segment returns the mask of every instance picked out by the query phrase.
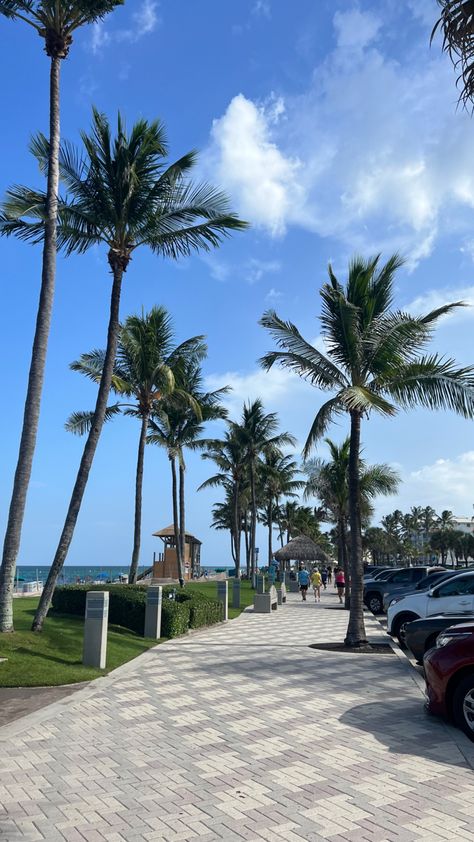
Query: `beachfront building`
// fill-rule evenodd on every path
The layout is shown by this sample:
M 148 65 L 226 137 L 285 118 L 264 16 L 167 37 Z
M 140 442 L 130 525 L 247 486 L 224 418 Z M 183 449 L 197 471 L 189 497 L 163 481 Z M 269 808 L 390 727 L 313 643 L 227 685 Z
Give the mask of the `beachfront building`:
M 160 538 L 163 542 L 164 550 L 158 554 L 158 558 L 154 560 L 153 567 L 153 579 L 178 579 L 178 572 L 174 526 L 173 524 L 154 533 L 153 536 Z M 183 563 L 183 570 L 185 582 L 200 575 L 200 553 L 202 542 L 190 533 L 186 533 L 185 538 L 185 551 Z
M 453 516 L 453 527 L 455 530 L 463 532 L 469 534 L 474 534 L 474 517 Z

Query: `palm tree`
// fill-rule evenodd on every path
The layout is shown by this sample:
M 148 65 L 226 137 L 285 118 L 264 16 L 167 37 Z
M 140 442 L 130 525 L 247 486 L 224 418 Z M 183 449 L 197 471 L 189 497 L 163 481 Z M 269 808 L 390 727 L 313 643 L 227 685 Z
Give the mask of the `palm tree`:
M 59 176 L 60 112 L 60 62 L 68 56 L 73 34 L 81 26 L 100 20 L 117 6 L 122 5 L 123 0 L 41 0 L 0 0 L 0 14 L 13 20 L 21 21 L 34 29 L 44 41 L 45 51 L 50 60 L 49 129 L 49 141 L 46 165 L 47 185 L 45 200 L 44 233 L 41 286 L 31 358 L 19 450 L 5 535 L 0 573 L 0 632 L 13 631 L 12 597 L 16 563 L 19 550 L 27 496 L 36 444 L 48 343 L 54 298 L 57 248 L 56 235 Z M 0 235 L 2 232 L 2 218 L 0 214 Z
M 350 573 L 348 543 L 350 438 L 346 438 L 340 446 L 327 437 L 325 441 L 330 451 L 330 462 L 318 459 L 305 463 L 304 468 L 308 477 L 304 496 L 317 496 L 331 521 L 335 524 L 338 544 L 338 564 L 344 568 L 346 582 L 345 597 L 345 607 L 350 608 Z M 396 493 L 400 477 L 388 465 L 382 464 L 367 466 L 361 459 L 360 464 L 360 507 L 362 516 L 371 513 L 371 502 L 375 496 Z
M 378 255 L 367 260 L 356 256 L 350 263 L 347 283 L 343 287 L 329 265 L 329 280 L 322 288 L 322 333 L 328 348 L 326 356 L 302 337 L 295 325 L 280 319 L 274 311 L 267 312 L 260 321 L 275 339 L 280 349 L 266 354 L 261 362 L 267 370 L 277 363 L 295 372 L 318 388 L 336 392 L 316 413 L 304 450 L 304 456 L 308 456 L 315 442 L 323 436 L 336 414 L 348 413 L 350 421 L 349 488 L 351 579 L 352 586 L 350 615 L 346 639 L 347 646 L 359 646 L 366 641 L 363 613 L 363 572 L 360 500 L 360 440 L 362 419 L 374 411 L 388 417 L 394 416 L 399 408 L 408 409 L 418 405 L 431 409 L 451 409 L 466 418 L 474 416 L 474 367 L 458 368 L 453 360 L 422 352 L 433 336 L 433 327 L 440 317 L 458 307 L 460 303 L 448 304 L 419 317 L 392 310 L 395 273 L 404 261 L 396 254 L 382 266 Z
M 60 202 L 58 222 L 58 242 L 68 255 L 73 252 L 83 253 L 94 245 L 103 244 L 108 248 L 108 261 L 113 279 L 106 351 L 96 406 L 60 539 L 33 624 L 34 630 L 40 630 L 50 604 L 56 580 L 67 556 L 105 416 L 113 372 L 119 329 L 119 307 L 123 276 L 136 249 L 146 245 L 156 254 L 175 259 L 193 252 L 218 246 L 231 230 L 243 230 L 247 225 L 230 212 L 226 196 L 205 184 L 192 185 L 186 178 L 196 159 L 195 153 L 189 153 L 170 166 L 165 166 L 167 147 L 164 129 L 160 123 L 139 120 L 128 135 L 119 113 L 116 135 L 113 139 L 107 118 L 94 109 L 92 132 L 82 134 L 85 158 L 70 146 L 64 146 L 60 154 L 60 173 L 70 195 Z M 42 240 L 44 225 L 44 196 L 19 186 L 9 192 L 6 226 L 9 232 L 33 241 Z M 36 150 L 40 162 L 45 163 L 48 144 L 39 137 Z
M 205 443 L 206 447 L 201 458 L 213 461 L 218 469 L 218 473 L 208 479 L 200 485 L 198 490 L 210 487 L 222 487 L 226 492 L 226 498 L 231 499 L 232 516 L 231 539 L 232 555 L 236 569 L 236 578 L 240 578 L 241 556 L 241 536 L 245 510 L 245 527 L 246 523 L 246 500 L 248 489 L 248 472 L 244 448 L 240 439 L 231 425 L 225 432 L 223 438 L 210 440 Z
M 296 463 L 290 455 L 285 456 L 276 448 L 265 453 L 262 461 L 258 466 L 258 478 L 261 489 L 261 494 L 265 515 L 265 520 L 268 530 L 268 565 L 272 563 L 273 555 L 272 539 L 273 535 L 273 525 L 278 507 L 278 501 L 281 496 L 291 498 L 297 496 L 297 491 L 304 485 L 303 481 L 295 478 L 299 471 Z
M 251 505 L 250 546 L 250 559 L 252 580 L 253 586 L 256 572 L 256 551 L 257 497 L 256 477 L 257 473 L 257 464 L 260 456 L 286 445 L 294 446 L 295 440 L 293 436 L 288 433 L 277 433 L 278 427 L 278 419 L 275 413 L 265 414 L 261 400 L 257 399 L 252 403 L 244 404 L 240 423 L 233 422 L 231 426 L 233 434 L 241 445 L 248 471 L 250 487 Z
M 132 398 L 135 402 L 118 402 L 107 408 L 107 418 L 121 412 L 140 419 L 140 432 L 138 448 L 135 489 L 134 539 L 129 576 L 129 583 L 136 583 L 141 542 L 142 496 L 145 445 L 151 414 L 168 395 L 179 396 L 181 401 L 194 404 L 194 397 L 184 390 L 178 378 L 182 367 L 189 359 L 201 359 L 206 352 L 206 346 L 202 336 L 193 337 L 175 347 L 171 317 L 163 307 L 154 307 L 149 313 L 129 316 L 120 329 L 116 359 L 112 380 L 112 389 L 117 395 Z M 82 356 L 70 366 L 72 370 L 80 372 L 95 382 L 100 382 L 104 366 L 105 352 L 96 350 Z M 65 429 L 77 434 L 89 432 L 94 412 L 75 412 L 70 416 Z
M 460 88 L 460 101 L 465 105 L 473 99 L 474 91 L 474 0 L 436 0 L 441 8 L 441 14 L 434 27 L 431 36 L 431 42 L 439 28 L 442 32 L 443 38 L 443 50 L 448 53 L 455 67 L 459 72 L 457 83 Z
M 166 449 L 171 466 L 172 478 L 172 497 L 176 554 L 180 587 L 184 585 L 183 567 L 185 558 L 186 529 L 185 524 L 185 479 L 186 465 L 184 457 L 185 448 L 192 450 L 202 449 L 207 443 L 201 438 L 206 422 L 226 418 L 227 412 L 221 404 L 222 397 L 229 391 L 227 386 L 209 393 L 204 391 L 202 370 L 196 358 L 187 359 L 182 358 L 177 384 L 178 388 L 155 405 L 155 411 L 149 421 L 147 442 L 160 445 Z M 179 481 L 176 476 L 176 462 L 178 463 Z

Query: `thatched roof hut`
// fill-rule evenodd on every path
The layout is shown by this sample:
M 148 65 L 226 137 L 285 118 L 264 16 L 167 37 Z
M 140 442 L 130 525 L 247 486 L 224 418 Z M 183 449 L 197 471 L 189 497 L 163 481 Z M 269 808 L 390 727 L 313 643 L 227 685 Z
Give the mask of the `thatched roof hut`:
M 280 562 L 286 562 L 291 560 L 299 562 L 312 562 L 319 561 L 326 563 L 331 560 L 327 553 L 311 539 L 306 536 L 302 535 L 291 539 L 288 544 L 274 553 L 275 559 Z

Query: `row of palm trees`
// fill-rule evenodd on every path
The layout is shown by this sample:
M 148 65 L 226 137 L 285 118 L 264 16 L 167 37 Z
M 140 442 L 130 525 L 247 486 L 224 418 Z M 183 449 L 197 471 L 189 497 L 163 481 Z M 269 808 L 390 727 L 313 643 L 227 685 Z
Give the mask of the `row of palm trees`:
M 57 249 L 62 249 L 66 255 L 83 254 L 95 245 L 105 246 L 112 280 L 107 339 L 95 408 L 91 418 L 82 457 L 51 570 L 59 571 L 66 560 L 107 410 L 120 329 L 119 307 L 123 279 L 135 250 L 146 246 L 158 255 L 175 260 L 192 252 L 214 248 L 231 232 L 247 227 L 231 210 L 226 196 L 208 184 L 193 184 L 188 177 L 196 162 L 196 152 L 190 152 L 171 164 L 167 163 L 168 145 L 163 124 L 140 119 L 128 132 L 119 113 L 114 134 L 106 116 L 93 109 L 91 132 L 81 134 L 82 149 L 60 142 L 59 83 L 61 61 L 68 55 L 74 32 L 83 25 L 97 21 L 121 4 L 121 0 L 0 0 L 0 14 L 32 26 L 44 40 L 46 53 L 50 58 L 50 136 L 37 135 L 30 146 L 46 179 L 46 190 L 17 186 L 10 189 L 0 211 L 0 232 L 43 246 L 42 280 L 19 452 L 10 506 L 0 571 L 0 632 L 13 631 L 12 599 L 15 570 L 36 441 L 49 333 L 53 306 Z M 33 628 L 40 630 L 52 594 L 53 572 Z

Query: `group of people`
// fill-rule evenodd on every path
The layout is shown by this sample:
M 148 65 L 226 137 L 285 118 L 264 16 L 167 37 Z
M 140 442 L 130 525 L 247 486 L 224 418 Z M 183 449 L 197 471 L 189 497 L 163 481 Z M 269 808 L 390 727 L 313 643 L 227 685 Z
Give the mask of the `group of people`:
M 327 588 L 327 584 L 332 582 L 333 572 L 331 566 L 326 566 L 321 569 L 314 567 L 311 573 L 301 564 L 298 573 L 298 582 L 303 601 L 305 601 L 310 584 L 313 589 L 315 602 L 320 602 L 321 596 L 321 586 L 325 591 Z M 345 578 L 343 568 L 337 567 L 334 572 L 334 586 L 337 590 L 340 604 L 343 602 L 345 587 Z

